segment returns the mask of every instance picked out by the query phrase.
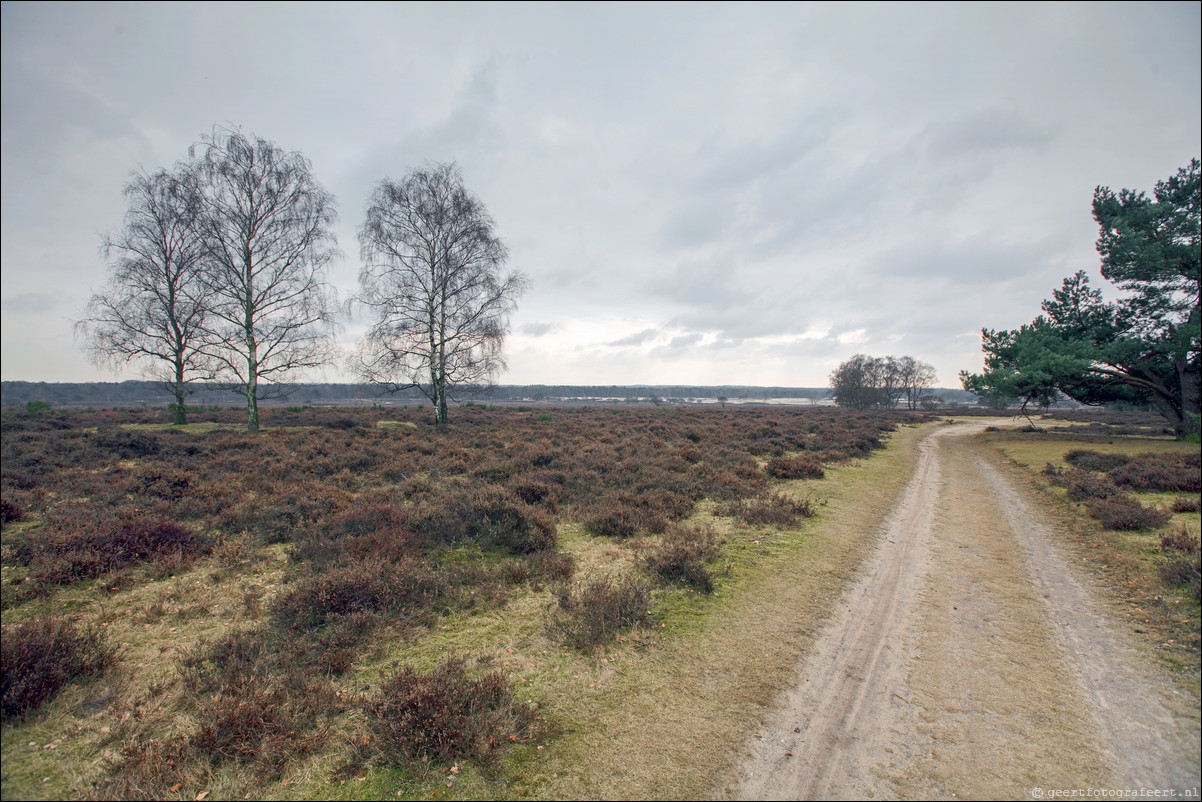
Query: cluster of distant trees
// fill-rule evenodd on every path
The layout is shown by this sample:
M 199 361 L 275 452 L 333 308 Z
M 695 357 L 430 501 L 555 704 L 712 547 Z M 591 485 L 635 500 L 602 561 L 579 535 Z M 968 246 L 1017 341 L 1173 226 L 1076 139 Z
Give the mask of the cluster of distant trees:
M 934 403 L 936 399 L 932 392 L 937 377 L 932 366 L 908 356 L 897 358 L 892 356 L 876 357 L 858 354 L 841 364 L 829 377 L 833 396 L 838 405 L 860 410 L 875 409 L 896 409 L 903 401 L 910 410 L 919 409 L 926 402 Z
M 325 271 L 336 254 L 334 197 L 316 181 L 307 158 L 236 130 L 216 129 L 171 169 L 135 172 L 125 189 L 128 207 L 123 227 L 102 241 L 108 264 L 108 284 L 92 297 L 77 330 L 97 364 L 139 363 L 149 377 L 162 380 L 172 393 L 177 424 L 185 422 L 186 400 L 195 385 L 218 381 L 246 397 L 249 431 L 259 430 L 258 401 L 275 393 L 299 371 L 329 364 L 336 356 L 332 331 L 340 310 Z M 527 283 L 521 274 L 501 274 L 507 254 L 482 203 L 465 189 L 455 164 L 438 164 L 413 172 L 400 181 L 383 179 L 372 194 L 359 236 L 363 265 L 356 302 L 370 311 L 371 326 L 359 344 L 352 367 L 364 380 L 395 390 L 416 389 L 434 405 L 437 423 L 445 423 L 448 393 L 454 386 L 487 383 L 503 365 L 501 349 L 513 303 Z
M 486 387 L 460 388 L 464 400 L 471 398 L 478 401 L 555 401 L 569 399 L 619 399 L 623 400 L 676 399 L 712 399 L 740 401 L 788 398 L 816 401 L 828 398 L 828 388 L 666 385 L 491 385 Z M 3 405 L 24 406 L 31 401 L 44 401 L 54 405 L 129 406 L 144 404 L 163 405 L 175 401 L 170 389 L 160 382 L 129 380 L 120 382 L 53 383 L 16 381 L 2 381 Z M 418 389 L 412 389 L 389 393 L 378 385 L 343 383 L 280 383 L 273 386 L 273 396 L 264 400 L 264 404 L 310 405 L 336 405 L 379 401 L 384 396 L 400 403 L 428 400 Z M 224 384 L 197 381 L 188 388 L 190 405 L 229 405 L 239 403 Z

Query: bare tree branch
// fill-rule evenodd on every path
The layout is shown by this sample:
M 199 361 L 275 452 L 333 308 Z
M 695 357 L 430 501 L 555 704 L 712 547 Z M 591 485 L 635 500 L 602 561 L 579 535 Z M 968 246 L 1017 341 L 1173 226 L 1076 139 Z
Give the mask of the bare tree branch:
M 135 172 L 124 189 L 128 206 L 122 230 L 103 239 L 102 252 L 109 265 L 107 287 L 91 296 L 85 318 L 76 323 L 76 332 L 94 363 L 119 369 L 122 365 L 139 362 L 145 375 L 163 381 L 175 398 L 174 421 L 182 425 L 186 420 L 185 402 L 192 382 L 214 378 L 216 365 L 205 344 L 207 310 L 202 271 L 202 249 L 195 228 L 198 209 L 194 189 L 194 175 L 185 164 L 172 171 Z

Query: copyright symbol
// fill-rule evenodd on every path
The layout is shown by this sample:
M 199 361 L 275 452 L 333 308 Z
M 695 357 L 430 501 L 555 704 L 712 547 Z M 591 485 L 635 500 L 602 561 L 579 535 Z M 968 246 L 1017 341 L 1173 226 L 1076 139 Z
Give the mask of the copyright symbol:
M 1033 798 L 1040 799 L 1044 798 L 1045 794 L 1044 789 L 1040 788 L 1034 788 L 1030 791 Z

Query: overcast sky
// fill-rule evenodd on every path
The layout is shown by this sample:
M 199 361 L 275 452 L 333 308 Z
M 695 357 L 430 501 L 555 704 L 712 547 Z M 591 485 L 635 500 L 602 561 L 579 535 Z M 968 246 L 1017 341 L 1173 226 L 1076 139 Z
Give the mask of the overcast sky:
M 69 4 L 4 2 L 2 25 L 2 375 L 5 380 L 82 381 L 139 378 L 136 369 L 118 375 L 91 367 L 73 338 L 73 322 L 106 278 L 99 238 L 119 226 L 125 210 L 122 189 L 132 169 L 169 167 L 216 124 L 240 128 L 310 158 L 316 177 L 338 200 L 341 251 L 329 277 L 343 299 L 355 293 L 359 263 L 356 235 L 373 184 L 433 161 L 458 161 L 467 186 L 487 205 L 511 254 L 509 265 L 532 280 L 511 321 L 506 384 L 723 384 L 825 386 L 831 370 L 852 354 L 913 356 L 936 367 L 940 386 L 957 387 L 959 369 L 981 370 L 980 328 L 1011 328 L 1030 321 L 1065 276 L 1085 268 L 1101 286 L 1090 202 L 1096 185 L 1148 190 L 1200 154 L 1202 52 L 1200 3 L 954 4 L 639 3 L 635 4 Z M 363 325 L 345 320 L 340 337 L 350 347 Z M 350 380 L 337 366 L 314 380 Z

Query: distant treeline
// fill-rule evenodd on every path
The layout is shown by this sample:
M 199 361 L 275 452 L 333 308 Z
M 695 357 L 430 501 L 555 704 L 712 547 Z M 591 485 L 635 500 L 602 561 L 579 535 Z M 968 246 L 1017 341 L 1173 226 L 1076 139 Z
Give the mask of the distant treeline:
M 678 401 L 694 399 L 722 399 L 739 402 L 787 399 L 822 401 L 830 398 L 830 388 L 734 386 L 647 385 L 499 385 L 460 395 L 459 401 L 550 402 L 578 399 L 604 399 Z M 120 382 L 55 383 L 15 381 L 2 381 L 2 403 L 6 406 L 25 406 L 31 401 L 45 401 L 57 406 L 166 406 L 174 400 L 168 390 L 159 382 L 131 380 Z M 262 401 L 269 405 L 357 405 L 381 403 L 421 404 L 426 400 L 416 389 L 390 395 L 369 384 L 328 383 L 305 383 L 278 386 L 275 396 Z M 223 386 L 198 384 L 187 402 L 193 406 L 235 405 L 246 402 L 243 397 Z M 961 390 L 939 389 L 934 392 L 946 403 L 974 403 L 975 397 Z

